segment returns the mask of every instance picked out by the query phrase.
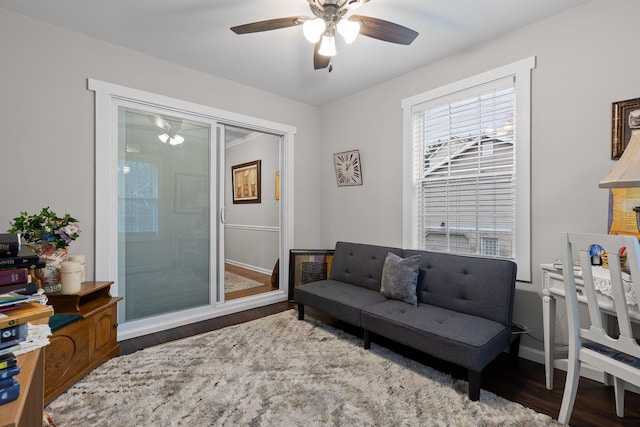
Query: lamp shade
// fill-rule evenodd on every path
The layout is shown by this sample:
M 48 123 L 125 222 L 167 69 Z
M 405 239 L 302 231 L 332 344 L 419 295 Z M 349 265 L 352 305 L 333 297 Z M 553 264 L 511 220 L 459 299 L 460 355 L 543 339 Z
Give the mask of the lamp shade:
M 361 26 L 359 21 L 351 21 L 343 18 L 338 22 L 337 27 L 338 31 L 344 39 L 347 44 L 352 43 L 356 38 L 359 32 Z
M 329 56 L 331 57 L 337 54 L 335 43 L 335 37 L 330 35 L 324 35 L 322 38 L 322 42 L 318 50 L 318 54 L 325 56 Z
M 625 188 L 640 187 L 640 129 L 633 129 L 630 140 L 621 157 L 611 171 L 599 184 L 599 188 Z
M 305 37 L 309 42 L 314 43 L 318 42 L 325 31 L 326 27 L 326 24 L 324 20 L 320 18 L 316 18 L 314 19 L 305 21 L 303 25 L 303 33 Z

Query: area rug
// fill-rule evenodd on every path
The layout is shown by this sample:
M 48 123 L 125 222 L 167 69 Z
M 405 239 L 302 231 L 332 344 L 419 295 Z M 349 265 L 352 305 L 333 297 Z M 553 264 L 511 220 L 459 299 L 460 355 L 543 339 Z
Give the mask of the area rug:
M 150 348 L 112 359 L 96 369 L 55 400 L 46 408 L 58 427 L 77 426 L 411 426 L 539 426 L 557 425 L 550 417 L 482 390 L 479 401 L 473 402 L 467 398 L 467 384 L 374 344 L 366 351 L 358 338 L 307 317 L 305 321 L 298 321 L 294 309 L 253 321 Z
M 225 271 L 225 293 L 233 292 L 235 291 L 247 289 L 255 287 L 264 286 L 264 284 L 244 277 L 240 276 L 236 274 Z

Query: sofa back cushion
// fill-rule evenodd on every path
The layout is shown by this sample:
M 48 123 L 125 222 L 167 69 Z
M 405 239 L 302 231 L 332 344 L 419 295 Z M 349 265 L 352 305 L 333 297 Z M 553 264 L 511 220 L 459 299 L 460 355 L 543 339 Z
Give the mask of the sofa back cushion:
M 380 291 L 381 280 L 383 268 L 386 257 L 389 252 L 402 256 L 402 249 L 396 248 L 356 243 L 344 242 L 337 242 L 334 254 L 330 275 L 330 279 L 340 281 L 373 290 Z
M 463 313 L 482 317 L 499 322 L 508 327 L 511 323 L 515 290 L 516 264 L 509 260 L 495 259 L 416 250 L 404 250 L 404 257 L 420 254 L 422 258 L 419 269 L 425 270 L 418 285 L 418 301 Z

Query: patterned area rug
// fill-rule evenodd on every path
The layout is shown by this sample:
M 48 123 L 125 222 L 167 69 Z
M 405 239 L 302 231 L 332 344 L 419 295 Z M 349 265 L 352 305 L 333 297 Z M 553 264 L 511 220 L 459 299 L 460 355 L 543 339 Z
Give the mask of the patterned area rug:
M 264 286 L 264 284 L 229 272 L 225 271 L 225 293 L 233 292 L 235 291 L 247 289 L 255 287 Z
M 139 351 L 133 354 L 112 359 L 96 369 L 49 405 L 46 409 L 59 427 L 76 426 L 433 426 L 538 426 L 557 425 L 551 418 L 482 390 L 479 402 L 471 402 L 467 396 L 467 384 L 412 360 L 403 357 L 373 343 L 371 350 L 364 350 L 358 338 L 307 317 L 306 321 L 298 321 L 294 309 L 253 321 Z

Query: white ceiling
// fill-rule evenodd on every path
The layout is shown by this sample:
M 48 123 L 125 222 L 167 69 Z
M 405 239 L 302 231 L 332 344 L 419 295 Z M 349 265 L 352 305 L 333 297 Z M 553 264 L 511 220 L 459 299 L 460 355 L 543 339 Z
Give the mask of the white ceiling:
M 393 22 L 416 30 L 420 34 L 410 46 L 397 45 L 362 36 L 348 46 L 337 36 L 338 55 L 332 59 L 333 71 L 313 69 L 313 45 L 304 40 L 301 26 L 253 34 L 235 35 L 229 27 L 274 18 L 302 15 L 312 16 L 307 0 L 0 0 L 0 7 L 143 53 L 309 104 L 321 106 L 379 83 L 424 66 L 483 42 L 584 3 L 590 0 L 371 0 L 353 12 Z

